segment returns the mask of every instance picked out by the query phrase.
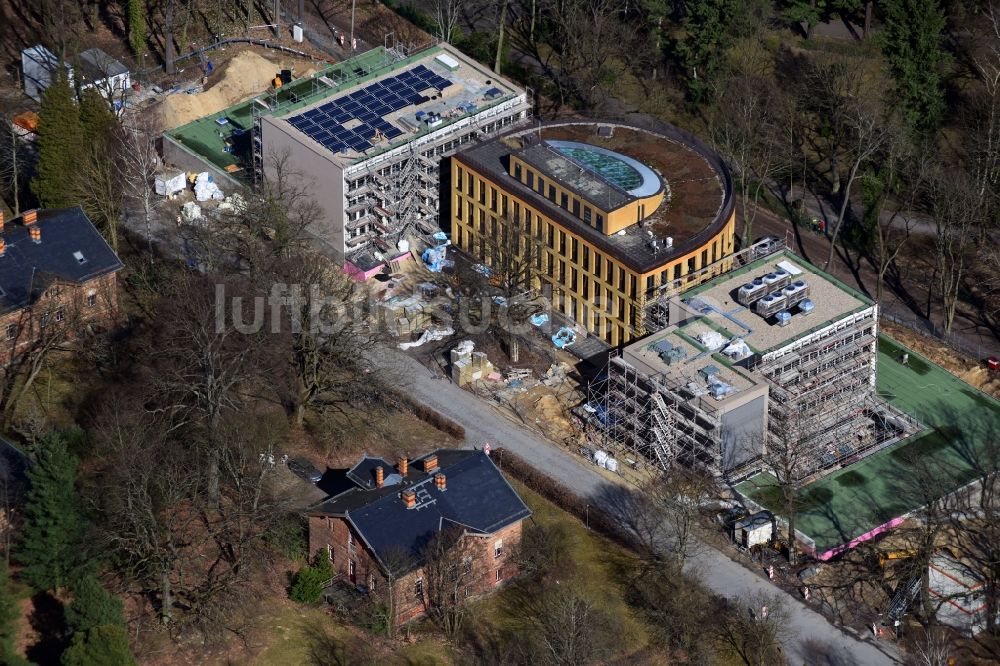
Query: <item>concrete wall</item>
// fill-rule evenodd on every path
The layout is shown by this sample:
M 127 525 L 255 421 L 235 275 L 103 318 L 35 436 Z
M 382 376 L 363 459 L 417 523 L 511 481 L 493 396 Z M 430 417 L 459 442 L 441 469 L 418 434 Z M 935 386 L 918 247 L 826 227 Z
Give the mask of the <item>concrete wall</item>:
M 208 172 L 226 195 L 243 189 L 246 185 L 236 179 L 218 167 L 198 156 L 165 134 L 163 138 L 163 156 L 164 162 L 188 172 Z
M 261 120 L 261 137 L 264 148 L 264 162 L 265 178 L 274 179 L 275 159 L 285 159 L 285 167 L 289 174 L 294 174 L 293 185 L 305 189 L 322 211 L 321 219 L 310 225 L 309 231 L 326 245 L 338 261 L 343 259 L 345 252 L 345 198 L 343 169 L 334 162 L 330 152 L 302 136 L 283 121 L 265 115 Z

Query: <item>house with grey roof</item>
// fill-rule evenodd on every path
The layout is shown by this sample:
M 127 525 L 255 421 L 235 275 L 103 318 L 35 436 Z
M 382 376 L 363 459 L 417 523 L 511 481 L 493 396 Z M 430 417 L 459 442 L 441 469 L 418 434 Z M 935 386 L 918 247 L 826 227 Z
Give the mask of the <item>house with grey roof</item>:
M 382 458 L 364 455 L 351 469 L 329 471 L 321 485 L 334 489 L 330 497 L 308 509 L 310 553 L 331 558 L 336 577 L 377 596 L 386 594 L 391 584 L 397 622 L 405 622 L 424 613 L 434 601 L 435 571 L 440 571 L 441 550 L 433 547 L 445 541 L 457 565 L 450 584 L 468 597 L 486 594 L 518 573 L 510 554 L 520 540 L 522 523 L 532 512 L 483 451 L 440 449 L 410 462 L 405 456 L 394 464 Z
M 86 331 L 99 332 L 113 328 L 117 310 L 117 291 L 116 274 L 124 265 L 80 207 L 32 210 L 7 222 L 0 213 L 0 361 L 7 366 L 34 348 L 70 341 Z

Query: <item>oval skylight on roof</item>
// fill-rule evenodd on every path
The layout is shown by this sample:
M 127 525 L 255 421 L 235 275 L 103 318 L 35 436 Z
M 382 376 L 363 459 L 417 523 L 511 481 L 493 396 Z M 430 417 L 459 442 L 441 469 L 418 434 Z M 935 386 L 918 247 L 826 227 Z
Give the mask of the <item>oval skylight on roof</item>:
M 634 197 L 645 197 L 654 195 L 660 190 L 661 180 L 653 170 L 636 160 L 620 153 L 581 142 L 548 140 L 548 145 L 573 160 L 581 166 Z

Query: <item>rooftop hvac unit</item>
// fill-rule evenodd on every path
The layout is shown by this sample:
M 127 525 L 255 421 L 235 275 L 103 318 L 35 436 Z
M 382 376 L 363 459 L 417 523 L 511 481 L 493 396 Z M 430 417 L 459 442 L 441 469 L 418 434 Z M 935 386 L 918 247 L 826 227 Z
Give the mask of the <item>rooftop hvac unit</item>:
M 775 315 L 776 319 L 778 325 L 783 327 L 789 325 L 791 322 L 791 314 L 787 311 L 780 311 Z
M 769 292 L 769 286 L 765 284 L 762 277 L 758 277 L 740 287 L 737 296 L 737 300 L 741 305 L 748 306 Z
M 805 299 L 798 303 L 798 309 L 802 315 L 807 315 L 813 311 L 815 307 L 815 305 L 811 299 Z
M 785 306 L 785 295 L 780 291 L 775 291 L 763 297 L 755 303 L 754 308 L 757 314 L 764 318 L 768 318 L 779 311 L 783 310 Z
M 790 277 L 787 272 L 779 269 L 778 271 L 767 274 L 763 277 L 763 282 L 772 290 L 778 290 L 788 284 Z
M 729 393 L 733 391 L 733 387 L 725 382 L 715 380 L 709 384 L 709 393 L 717 400 L 721 400 Z
M 797 304 L 808 297 L 810 292 L 809 285 L 805 282 L 801 280 L 797 280 L 785 286 L 783 290 L 786 300 L 786 307 L 790 308 Z

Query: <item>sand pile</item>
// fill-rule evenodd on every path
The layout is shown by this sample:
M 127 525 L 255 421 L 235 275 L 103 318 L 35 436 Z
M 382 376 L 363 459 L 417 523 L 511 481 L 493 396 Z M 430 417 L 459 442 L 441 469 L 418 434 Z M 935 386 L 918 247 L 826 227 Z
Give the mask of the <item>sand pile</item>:
M 919 335 L 902 326 L 889 322 L 882 321 L 879 326 L 888 334 L 974 387 L 995 397 L 1000 398 L 1000 377 L 986 369 L 981 360 L 973 359 L 934 339 Z
M 203 92 L 192 94 L 181 92 L 168 96 L 160 103 L 158 111 L 163 130 L 173 129 L 197 119 L 217 112 L 267 89 L 282 66 L 254 52 L 248 51 L 235 56 L 212 74 L 209 85 Z

